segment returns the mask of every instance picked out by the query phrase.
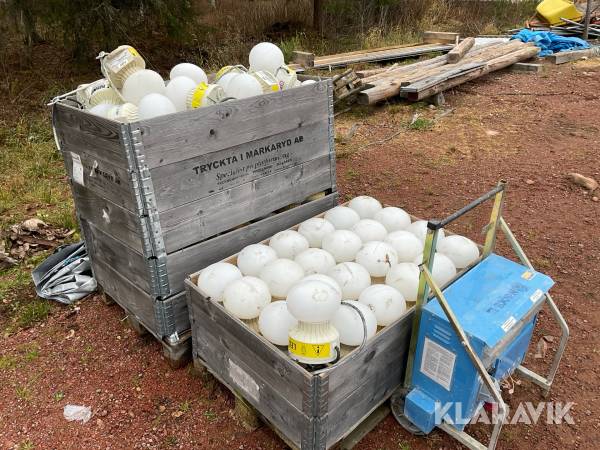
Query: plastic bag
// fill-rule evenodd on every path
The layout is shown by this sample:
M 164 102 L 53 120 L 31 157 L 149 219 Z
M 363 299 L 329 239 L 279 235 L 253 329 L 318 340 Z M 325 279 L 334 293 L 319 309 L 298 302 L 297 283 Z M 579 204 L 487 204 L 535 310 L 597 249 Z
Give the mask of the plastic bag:
M 92 415 L 91 407 L 84 406 L 80 405 L 72 405 L 70 404 L 65 406 L 63 412 L 64 418 L 68 421 L 79 421 L 85 423 L 89 421 Z

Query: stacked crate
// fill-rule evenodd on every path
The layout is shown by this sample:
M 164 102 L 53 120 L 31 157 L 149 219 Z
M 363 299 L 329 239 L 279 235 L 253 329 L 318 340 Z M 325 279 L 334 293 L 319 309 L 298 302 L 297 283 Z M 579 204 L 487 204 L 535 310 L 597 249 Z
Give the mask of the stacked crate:
M 77 212 L 98 283 L 129 315 L 162 342 L 167 356 L 177 362 L 189 348 L 189 323 L 183 281 L 193 268 L 204 267 L 237 252 L 248 243 L 262 240 L 272 234 L 274 229 L 284 229 L 334 206 L 337 202 L 333 132 L 333 98 L 331 82 L 323 81 L 297 88 L 127 124 L 98 117 L 75 107 L 67 98 L 53 106 L 53 123 L 58 147 L 62 153 L 70 179 Z

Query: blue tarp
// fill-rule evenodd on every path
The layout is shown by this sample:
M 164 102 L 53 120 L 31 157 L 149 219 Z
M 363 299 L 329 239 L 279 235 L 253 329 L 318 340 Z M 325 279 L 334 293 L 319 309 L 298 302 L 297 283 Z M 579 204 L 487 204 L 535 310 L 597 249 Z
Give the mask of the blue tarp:
M 539 56 L 545 56 L 564 51 L 578 50 L 590 48 L 590 46 L 586 41 L 576 37 L 568 37 L 560 36 L 551 32 L 541 31 L 532 31 L 528 29 L 522 29 L 510 39 L 518 39 L 524 42 L 532 42 L 541 49 Z

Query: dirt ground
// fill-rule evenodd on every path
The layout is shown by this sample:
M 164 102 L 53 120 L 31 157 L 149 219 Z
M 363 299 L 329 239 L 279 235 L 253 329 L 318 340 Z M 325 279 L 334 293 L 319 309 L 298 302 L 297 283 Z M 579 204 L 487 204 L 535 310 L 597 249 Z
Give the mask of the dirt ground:
M 425 105 L 409 106 L 398 104 L 358 110 L 337 117 L 338 185 L 343 199 L 365 193 L 425 218 L 441 218 L 469 202 L 504 178 L 509 184 L 504 215 L 535 266 L 556 280 L 552 293 L 571 328 L 571 337 L 549 400 L 572 403 L 573 425 L 519 424 L 504 427 L 498 449 L 596 449 L 600 441 L 599 330 L 600 230 L 600 201 L 564 178 L 571 171 L 600 179 L 600 59 L 555 68 L 546 74 L 497 73 L 446 94 L 447 106 L 431 109 Z M 0 344 L 0 449 L 277 449 L 285 446 L 266 426 L 249 433 L 231 417 L 233 402 L 231 395 L 209 376 L 194 375 L 189 368 L 171 371 L 156 342 L 139 336 L 127 327 L 124 314 L 116 305 L 108 306 L 96 295 L 74 307 L 57 309 L 44 323 L 4 338 Z M 357 446 L 361 449 L 452 449 L 461 447 L 445 435 L 437 431 L 425 438 L 412 437 L 389 416 Z M 539 369 L 548 364 L 560 333 L 547 313 L 542 313 L 533 345 L 543 336 L 552 336 L 546 357 L 535 359 L 531 348 L 528 363 Z M 519 401 L 543 401 L 538 389 L 527 381 L 515 386 L 515 394 L 504 393 L 510 406 L 516 407 Z M 480 233 L 488 210 L 465 217 L 454 229 L 482 242 Z M 62 410 L 66 404 L 91 406 L 94 415 L 87 424 L 65 421 Z M 487 428 L 479 424 L 469 429 L 484 440 Z M 416 113 L 421 120 L 418 126 L 409 125 Z M 506 252 L 506 245 L 500 241 L 500 252 Z

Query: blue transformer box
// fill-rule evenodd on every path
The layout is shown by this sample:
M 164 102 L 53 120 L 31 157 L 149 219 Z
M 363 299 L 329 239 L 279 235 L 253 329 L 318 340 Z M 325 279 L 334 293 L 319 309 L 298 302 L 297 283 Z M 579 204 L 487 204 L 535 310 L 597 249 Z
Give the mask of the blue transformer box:
M 471 345 L 496 383 L 509 376 L 521 364 L 530 343 L 538 312 L 543 306 L 545 295 L 555 282 L 549 277 L 496 254 L 491 254 L 444 290 L 447 301 L 469 339 Z M 477 371 L 436 298 L 423 307 L 412 377 L 412 388 L 405 400 L 404 414 L 421 432 L 428 433 L 443 420 L 461 431 L 490 397 Z

